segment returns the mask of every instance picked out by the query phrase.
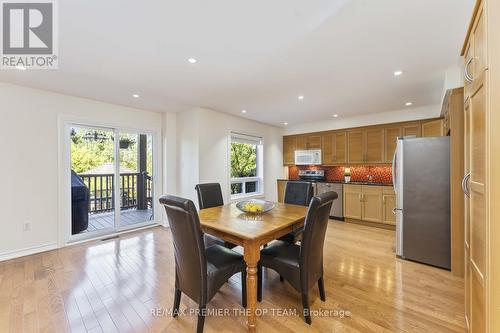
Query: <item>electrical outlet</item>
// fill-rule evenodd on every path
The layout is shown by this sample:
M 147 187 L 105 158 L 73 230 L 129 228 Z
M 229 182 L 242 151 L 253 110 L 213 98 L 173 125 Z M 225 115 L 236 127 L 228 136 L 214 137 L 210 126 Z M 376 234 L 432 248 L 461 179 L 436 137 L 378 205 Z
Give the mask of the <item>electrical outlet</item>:
M 31 223 L 29 222 L 25 222 L 23 225 L 23 230 L 24 232 L 29 231 L 30 231 L 31 227 Z

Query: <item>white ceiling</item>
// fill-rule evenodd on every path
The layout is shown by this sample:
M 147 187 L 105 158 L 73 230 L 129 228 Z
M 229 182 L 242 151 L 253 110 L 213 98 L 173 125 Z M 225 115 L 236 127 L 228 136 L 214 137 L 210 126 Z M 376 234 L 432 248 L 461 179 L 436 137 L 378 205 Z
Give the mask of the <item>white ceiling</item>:
M 401 109 L 408 100 L 419 106 L 440 103 L 445 70 L 458 64 L 460 50 L 475 0 L 255 0 L 251 1 L 235 0 L 148 0 L 87 0 L 82 1 L 59 1 L 59 69 L 54 71 L 0 71 L 0 80 L 119 104 L 157 111 L 181 111 L 198 106 L 240 115 L 243 108 L 247 110 L 245 117 L 272 124 L 297 123 L 330 119 L 337 112 L 341 117 Z M 399 68 L 406 72 L 396 79 L 392 73 Z M 191 56 L 199 61 L 193 65 L 186 62 Z M 297 101 L 297 95 L 305 95 L 304 101 Z M 133 93 L 141 94 L 139 99 L 132 98 Z

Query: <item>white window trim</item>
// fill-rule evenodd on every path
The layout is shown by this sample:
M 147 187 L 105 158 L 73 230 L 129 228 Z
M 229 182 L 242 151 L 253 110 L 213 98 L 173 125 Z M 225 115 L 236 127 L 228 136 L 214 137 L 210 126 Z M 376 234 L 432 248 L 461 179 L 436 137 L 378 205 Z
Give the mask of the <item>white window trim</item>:
M 244 134 L 238 131 L 230 131 L 229 135 L 228 156 L 228 167 L 229 189 L 229 196 L 231 202 L 241 201 L 243 199 L 260 198 L 264 198 L 264 167 L 263 163 L 264 147 L 264 141 L 263 137 L 256 135 L 248 134 Z M 257 144 L 257 176 L 253 177 L 247 177 L 231 178 L 231 145 L 233 137 L 242 138 L 249 137 L 247 138 L 255 139 L 255 142 L 260 141 L 260 144 Z M 243 192 L 245 192 L 245 182 L 251 182 L 256 180 L 258 183 L 258 191 L 250 193 L 231 194 L 231 185 L 237 183 L 243 183 Z

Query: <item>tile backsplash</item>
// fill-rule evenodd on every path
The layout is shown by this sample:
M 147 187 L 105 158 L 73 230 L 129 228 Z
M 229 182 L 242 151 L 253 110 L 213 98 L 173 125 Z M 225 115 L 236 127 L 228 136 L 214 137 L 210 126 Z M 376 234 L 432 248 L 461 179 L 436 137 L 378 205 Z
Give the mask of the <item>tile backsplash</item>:
M 351 181 L 368 181 L 370 176 L 372 177 L 372 181 L 383 183 L 392 183 L 392 166 L 348 166 L 351 172 Z M 289 166 L 289 179 L 298 179 L 298 170 L 305 170 L 324 169 L 327 182 L 328 181 L 340 181 L 344 180 L 344 166 Z

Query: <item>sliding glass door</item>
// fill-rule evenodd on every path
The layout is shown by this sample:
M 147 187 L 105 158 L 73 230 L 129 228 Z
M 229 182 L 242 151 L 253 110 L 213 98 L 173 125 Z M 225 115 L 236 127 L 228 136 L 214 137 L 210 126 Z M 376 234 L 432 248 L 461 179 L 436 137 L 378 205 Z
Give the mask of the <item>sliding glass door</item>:
M 120 204 L 119 219 L 121 228 L 128 228 L 138 224 L 149 222 L 154 220 L 153 204 L 153 155 L 152 136 L 150 135 L 131 133 L 119 133 L 120 138 L 119 147 L 120 175 Z
M 154 189 L 154 181 L 153 138 L 152 134 L 127 132 L 116 129 L 75 125 L 69 125 L 71 179 L 70 184 L 71 202 L 70 241 L 100 236 L 127 229 L 143 226 L 154 223 L 153 197 Z

